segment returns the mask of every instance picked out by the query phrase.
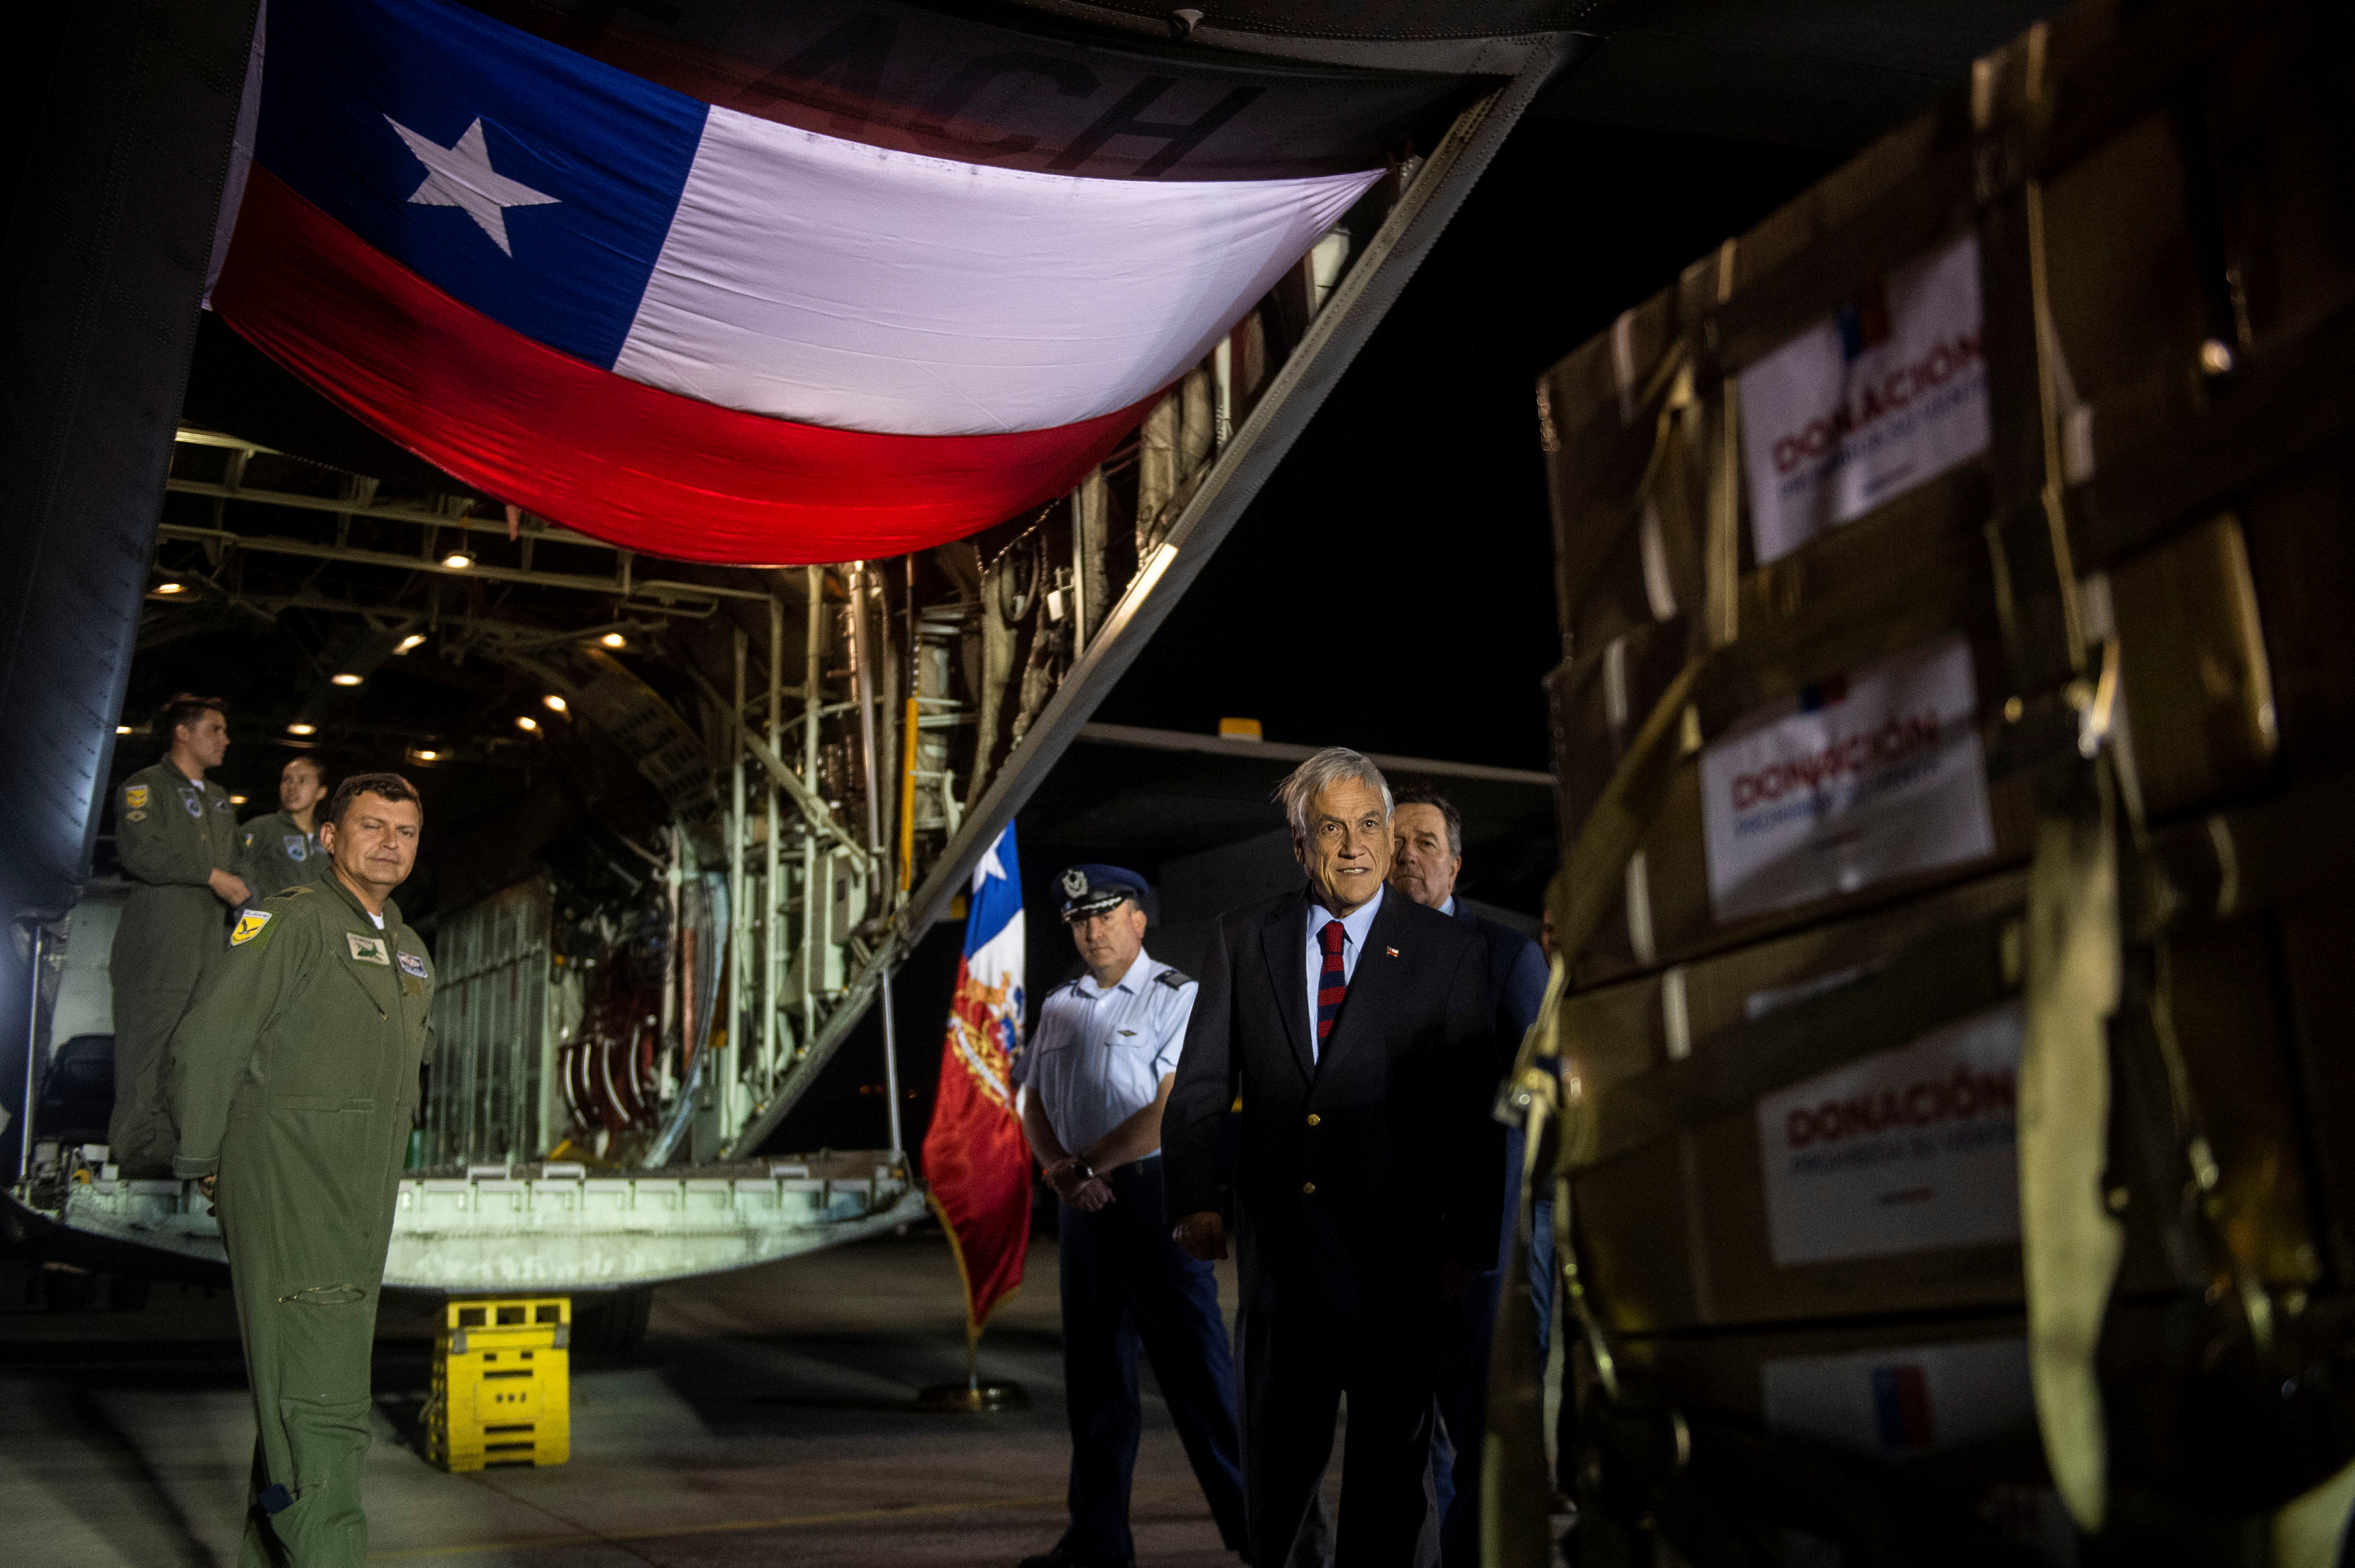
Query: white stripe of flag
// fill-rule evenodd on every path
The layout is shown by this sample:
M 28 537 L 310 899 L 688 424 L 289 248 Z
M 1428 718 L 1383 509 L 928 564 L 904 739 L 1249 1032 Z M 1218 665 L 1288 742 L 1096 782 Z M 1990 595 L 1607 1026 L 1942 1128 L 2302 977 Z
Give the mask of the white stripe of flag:
M 1272 181 L 1182 182 L 1094 179 L 999 169 L 873 147 L 713 108 L 653 276 L 613 368 L 623 376 L 716 404 L 829 428 L 913 435 L 987 434 L 1066 426 L 1135 404 L 1195 365 L 1380 175 L 1380 170 Z

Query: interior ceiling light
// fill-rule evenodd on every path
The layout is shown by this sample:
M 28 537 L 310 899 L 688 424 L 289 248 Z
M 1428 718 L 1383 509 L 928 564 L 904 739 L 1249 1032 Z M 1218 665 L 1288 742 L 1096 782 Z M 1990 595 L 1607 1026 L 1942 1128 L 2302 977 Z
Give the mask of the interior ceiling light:
M 432 762 L 439 759 L 441 754 L 438 750 L 430 748 L 418 748 L 412 754 L 420 762 Z
M 185 591 L 185 585 L 177 581 L 165 581 L 155 586 L 154 592 L 162 595 L 176 595 Z
M 132 726 L 124 725 L 118 725 L 115 733 L 119 736 L 125 736 L 133 733 Z
M 515 721 L 518 728 L 527 732 L 537 732 L 539 726 L 537 720 L 529 715 L 517 715 Z
M 455 570 L 469 569 L 474 563 L 474 558 L 471 552 L 462 547 L 451 551 L 442 557 L 442 564 L 444 567 Z
M 610 649 L 621 649 L 626 647 L 626 639 L 621 632 L 615 631 L 606 633 L 599 640 L 603 646 Z
M 231 805 L 242 805 L 248 803 L 249 797 L 240 794 L 234 794 L 228 797 Z
M 315 733 L 315 726 L 308 723 L 297 722 L 289 724 L 287 727 L 288 733 L 298 736 L 309 736 Z
M 424 633 L 411 633 L 402 639 L 396 646 L 393 652 L 397 654 L 406 654 L 427 641 Z
M 551 693 L 546 695 L 543 700 L 546 706 L 558 714 L 566 714 L 569 710 L 566 699 L 559 694 Z
M 357 673 L 346 672 L 336 673 L 330 677 L 331 683 L 338 686 L 348 687 L 357 686 L 363 683 L 363 677 Z

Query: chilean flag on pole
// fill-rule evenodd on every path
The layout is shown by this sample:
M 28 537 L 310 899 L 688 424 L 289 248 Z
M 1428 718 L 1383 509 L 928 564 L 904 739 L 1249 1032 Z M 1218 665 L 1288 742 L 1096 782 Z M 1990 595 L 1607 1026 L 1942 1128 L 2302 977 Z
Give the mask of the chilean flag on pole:
M 938 545 L 1066 492 L 1125 436 L 1157 396 L 1211 348 L 1379 176 L 1380 169 L 1248 179 L 1101 178 L 962 161 L 825 133 L 710 103 L 446 0 L 304 0 L 269 9 L 251 161 L 211 304 L 233 329 L 369 425 L 484 492 L 620 546 L 682 558 L 769 564 L 867 558 Z
M 996 1306 L 1021 1284 L 1028 1235 L 1031 1192 L 1031 1156 L 1013 1098 L 1011 1065 L 1022 1032 L 1026 946 L 1014 825 L 1009 822 L 974 872 L 964 945 L 943 1050 L 938 1094 L 922 1150 L 931 1201 L 950 1235 L 968 1298 L 968 1336 L 977 1337 Z

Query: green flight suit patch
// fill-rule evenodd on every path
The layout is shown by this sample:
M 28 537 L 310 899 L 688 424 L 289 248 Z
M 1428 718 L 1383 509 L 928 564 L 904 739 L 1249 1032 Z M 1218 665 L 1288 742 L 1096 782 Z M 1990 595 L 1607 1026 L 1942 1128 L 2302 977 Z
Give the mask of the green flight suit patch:
M 362 961 L 389 968 L 392 961 L 386 940 L 382 936 L 367 937 L 355 932 L 346 932 L 351 959 L 355 961 Z
M 269 912 L 257 909 L 248 909 L 241 912 L 230 937 L 230 947 L 240 947 L 262 938 L 274 916 Z

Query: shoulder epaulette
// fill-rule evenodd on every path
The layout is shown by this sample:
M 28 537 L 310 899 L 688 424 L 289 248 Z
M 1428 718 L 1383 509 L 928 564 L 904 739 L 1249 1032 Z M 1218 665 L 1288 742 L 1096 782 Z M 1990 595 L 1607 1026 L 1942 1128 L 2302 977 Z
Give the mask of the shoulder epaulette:
M 308 895 L 314 893 L 315 889 L 310 885 L 298 884 L 282 889 L 270 896 L 274 897 L 289 897 Z
M 1163 969 L 1155 978 L 1155 982 L 1168 987 L 1173 990 L 1179 990 L 1187 985 L 1195 983 L 1191 978 L 1172 967 Z

